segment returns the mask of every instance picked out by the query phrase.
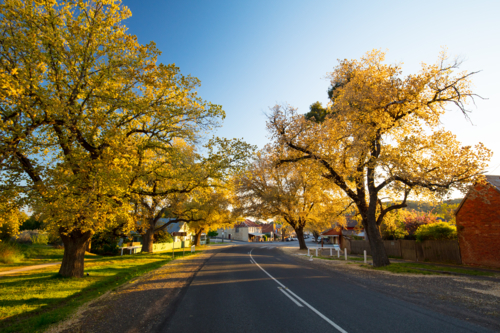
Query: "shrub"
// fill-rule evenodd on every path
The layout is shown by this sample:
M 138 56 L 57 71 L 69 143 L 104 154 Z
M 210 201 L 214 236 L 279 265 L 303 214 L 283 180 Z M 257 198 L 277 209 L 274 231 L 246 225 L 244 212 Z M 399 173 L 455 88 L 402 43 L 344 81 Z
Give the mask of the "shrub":
M 24 257 L 18 245 L 14 243 L 10 242 L 0 242 L 0 262 L 5 263 L 7 264 L 20 262 Z
M 437 222 L 437 216 L 431 213 L 420 212 L 414 211 L 409 211 L 404 218 L 405 230 L 408 234 L 409 238 L 413 239 L 416 237 L 415 233 L 421 226 L 429 224 L 433 224 Z
M 435 223 L 421 225 L 415 232 L 415 234 L 417 241 L 432 240 L 448 240 L 457 239 L 457 231 L 456 227 L 445 222 L 439 222 Z
M 38 232 L 38 233 L 35 234 L 35 233 L 31 235 L 31 238 L 32 244 L 47 245 L 49 241 L 49 237 L 48 234 L 46 234 Z
M 0 240 L 7 241 L 14 237 L 16 237 L 19 233 L 19 228 L 20 224 L 19 221 L 18 216 L 14 214 L 15 215 L 9 215 L 2 218 L 0 215 Z
M 105 255 L 117 255 L 121 252 L 118 244 L 120 240 L 115 236 L 110 233 L 97 233 L 92 236 L 91 242 L 91 252 L 96 254 Z
M 218 235 L 217 231 L 212 230 L 208 232 L 207 235 L 209 237 L 216 237 Z
M 268 240 L 268 236 L 264 234 L 262 237 L 264 241 L 267 241 Z
M 169 233 L 162 230 L 160 230 L 154 234 L 154 243 L 172 243 L 173 241 L 172 237 Z

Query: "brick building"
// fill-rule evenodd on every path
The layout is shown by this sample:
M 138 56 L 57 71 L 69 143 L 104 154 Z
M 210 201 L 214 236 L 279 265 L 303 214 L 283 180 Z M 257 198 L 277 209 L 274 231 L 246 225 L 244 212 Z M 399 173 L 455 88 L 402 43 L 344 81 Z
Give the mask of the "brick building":
M 475 190 L 468 193 L 461 203 L 456 212 L 456 222 L 461 255 L 463 264 L 470 265 L 480 265 L 500 268 L 500 176 L 492 176 L 488 175 L 486 178 L 486 184 L 475 184 Z

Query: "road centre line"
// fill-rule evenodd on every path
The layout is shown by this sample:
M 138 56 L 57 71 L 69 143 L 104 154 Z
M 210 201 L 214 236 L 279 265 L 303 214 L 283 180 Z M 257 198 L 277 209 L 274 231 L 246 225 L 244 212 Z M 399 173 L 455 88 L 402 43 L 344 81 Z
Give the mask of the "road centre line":
M 304 306 L 300 303 L 285 291 L 282 287 L 278 287 L 278 289 L 282 292 L 298 306 L 301 307 L 302 307 Z
M 277 283 L 305 305 L 323 319 L 332 326 L 342 333 L 347 333 L 347 332 L 320 312 L 313 307 L 298 296 L 271 275 L 264 269 L 253 259 L 252 254 L 253 248 L 249 253 L 250 257 L 259 268 Z

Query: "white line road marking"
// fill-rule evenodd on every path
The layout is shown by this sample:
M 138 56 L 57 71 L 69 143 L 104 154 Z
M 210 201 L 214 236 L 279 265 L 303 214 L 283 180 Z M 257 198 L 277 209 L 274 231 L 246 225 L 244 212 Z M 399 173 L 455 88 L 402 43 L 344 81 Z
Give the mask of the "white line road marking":
M 251 252 L 254 250 L 252 249 L 249 254 L 251 258 L 258 267 L 271 278 L 278 284 L 285 289 L 292 295 L 300 301 L 319 316 L 340 332 L 344 333 L 348 333 L 346 331 L 332 321 L 321 313 L 294 293 L 271 275 L 256 262 L 253 258 Z
M 283 287 L 278 287 L 278 289 L 282 292 L 298 306 L 301 307 L 303 307 L 303 305 L 301 304 L 291 296 L 283 289 L 281 288 Z

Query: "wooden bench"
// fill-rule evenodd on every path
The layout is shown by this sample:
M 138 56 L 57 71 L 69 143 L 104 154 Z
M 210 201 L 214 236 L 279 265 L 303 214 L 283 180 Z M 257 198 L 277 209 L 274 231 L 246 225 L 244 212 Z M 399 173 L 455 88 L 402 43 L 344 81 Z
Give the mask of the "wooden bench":
M 130 254 L 132 254 L 132 250 L 135 255 L 136 251 L 136 250 L 142 248 L 142 244 L 139 242 L 130 242 L 123 245 L 122 244 L 121 251 L 121 256 L 123 256 L 123 250 L 126 249 L 130 250 Z

